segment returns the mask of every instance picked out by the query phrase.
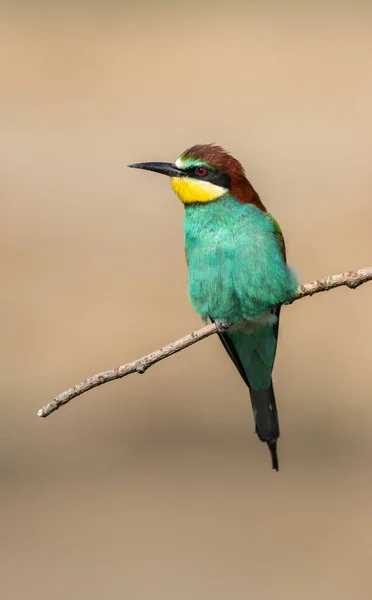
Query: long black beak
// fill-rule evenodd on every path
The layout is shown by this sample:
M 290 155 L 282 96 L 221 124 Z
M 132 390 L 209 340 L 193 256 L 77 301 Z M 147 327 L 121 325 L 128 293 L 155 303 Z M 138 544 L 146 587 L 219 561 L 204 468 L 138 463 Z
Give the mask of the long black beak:
M 171 163 L 161 162 L 146 162 L 144 163 L 129 164 L 128 167 L 133 168 L 147 170 L 166 175 L 170 177 L 180 177 L 184 176 L 184 172 L 178 169 L 175 165 Z

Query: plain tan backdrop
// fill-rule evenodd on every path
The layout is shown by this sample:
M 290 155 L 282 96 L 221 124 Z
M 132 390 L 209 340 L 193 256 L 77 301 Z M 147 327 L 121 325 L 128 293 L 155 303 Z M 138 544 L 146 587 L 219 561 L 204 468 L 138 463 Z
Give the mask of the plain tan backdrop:
M 34 599 L 234 599 L 368 599 L 372 584 L 370 565 L 372 524 L 371 286 L 339 290 L 299 302 L 283 311 L 275 381 L 281 421 L 280 474 L 271 472 L 267 449 L 255 437 L 248 393 L 215 337 L 156 366 L 144 376 L 135 376 L 90 392 L 44 421 L 35 417 L 39 406 L 67 387 L 93 373 L 129 361 L 200 326 L 188 303 L 183 243 L 183 211 L 166 178 L 125 168 L 129 162 L 175 159 L 188 145 L 213 141 L 222 144 L 244 163 L 248 176 L 285 232 L 289 260 L 303 281 L 371 264 L 372 18 L 364 6 L 331 5 L 325 9 L 290 3 L 286 8 L 234 4 L 142 5 L 102 8 L 98 2 L 76 8 L 40 7 L 32 11 L 3 11 L 0 32 L 1 95 L 0 99 L 1 273 L 1 518 L 0 565 L 3 600 Z

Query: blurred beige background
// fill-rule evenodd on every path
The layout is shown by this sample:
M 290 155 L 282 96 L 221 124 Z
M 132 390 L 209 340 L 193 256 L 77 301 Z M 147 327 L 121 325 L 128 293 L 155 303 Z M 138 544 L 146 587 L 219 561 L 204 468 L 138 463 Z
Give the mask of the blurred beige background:
M 134 376 L 90 392 L 45 420 L 36 418 L 37 408 L 67 387 L 93 373 L 129 361 L 200 326 L 188 303 L 183 244 L 183 210 L 164 177 L 126 169 L 128 162 L 175 159 L 188 145 L 216 140 L 244 162 L 248 176 L 286 233 L 289 260 L 303 281 L 371 264 L 372 44 L 370 13 L 363 5 L 332 4 L 315 9 L 304 3 L 279 7 L 218 4 L 103 6 L 98 2 L 76 8 L 36 8 L 27 12 L 3 10 L 0 28 L 0 151 L 2 292 L 1 297 L 1 512 L 0 561 L 2 598 L 7 599 L 234 599 L 370 599 L 372 530 L 371 283 L 354 291 L 343 289 L 305 300 L 283 310 L 275 379 L 281 419 L 280 474 L 271 472 L 267 449 L 254 436 L 250 402 L 247 391 L 216 338 L 209 339 L 154 367 L 143 377 Z

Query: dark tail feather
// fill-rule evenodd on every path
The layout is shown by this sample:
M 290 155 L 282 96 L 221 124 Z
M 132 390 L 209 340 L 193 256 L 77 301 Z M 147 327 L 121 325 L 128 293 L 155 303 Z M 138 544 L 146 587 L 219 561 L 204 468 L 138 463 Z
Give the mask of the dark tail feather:
M 278 472 L 279 466 L 277 452 L 277 440 L 280 436 L 278 416 L 273 388 L 272 383 L 269 389 L 263 390 L 254 390 L 250 388 L 251 401 L 256 427 L 256 432 L 260 440 L 267 443 L 272 459 L 272 468 Z
M 277 451 L 277 442 L 278 441 L 274 440 L 267 443 L 271 455 L 272 463 L 272 469 L 277 471 L 278 473 L 279 469 L 279 465 Z
M 269 389 L 263 390 L 252 390 L 243 366 L 232 341 L 226 333 L 219 333 L 217 333 L 222 343 L 245 383 L 249 388 L 256 427 L 256 431 L 260 440 L 267 443 L 271 456 L 273 470 L 279 471 L 279 466 L 277 452 L 277 440 L 280 434 L 279 428 L 278 416 L 272 382 Z M 277 337 L 279 320 L 274 330 Z M 280 307 L 277 307 L 275 314 L 279 317 Z M 215 320 L 211 319 L 212 323 Z

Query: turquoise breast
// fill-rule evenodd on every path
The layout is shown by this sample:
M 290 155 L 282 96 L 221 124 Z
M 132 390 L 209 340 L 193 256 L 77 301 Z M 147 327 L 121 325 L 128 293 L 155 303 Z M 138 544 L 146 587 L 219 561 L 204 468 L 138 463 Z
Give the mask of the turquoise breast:
M 297 285 L 296 278 L 283 259 L 279 241 L 275 234 L 273 226 L 268 216 L 255 206 L 250 204 L 241 204 L 234 198 L 227 194 L 216 201 L 189 205 L 185 209 L 185 242 L 189 274 L 188 283 L 190 300 L 195 310 L 205 319 L 209 316 L 228 322 L 235 322 L 244 319 L 251 319 L 269 310 L 278 304 L 287 302 L 294 296 Z

